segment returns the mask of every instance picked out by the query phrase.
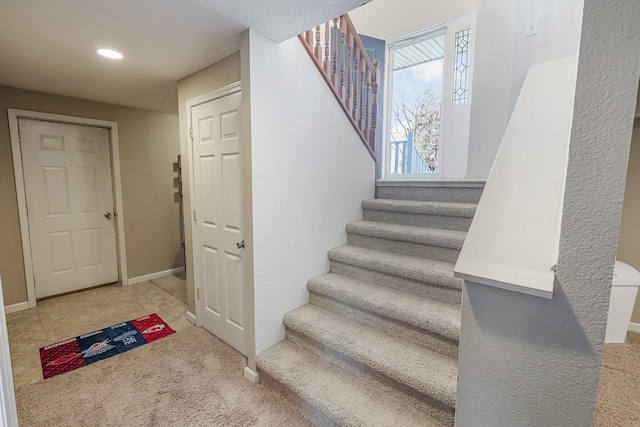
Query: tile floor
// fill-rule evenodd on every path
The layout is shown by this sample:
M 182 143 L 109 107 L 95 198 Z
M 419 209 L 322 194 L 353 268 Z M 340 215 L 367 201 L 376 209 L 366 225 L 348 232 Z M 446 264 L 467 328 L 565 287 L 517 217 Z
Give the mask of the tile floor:
M 40 301 L 35 308 L 7 315 L 7 322 L 14 380 L 14 387 L 18 387 L 42 380 L 42 374 L 39 356 L 39 348 L 47 345 L 152 313 L 156 313 L 166 321 L 175 331 L 192 324 L 186 319 L 186 283 L 183 275 L 170 276 L 125 287 L 118 285 L 111 285 Z

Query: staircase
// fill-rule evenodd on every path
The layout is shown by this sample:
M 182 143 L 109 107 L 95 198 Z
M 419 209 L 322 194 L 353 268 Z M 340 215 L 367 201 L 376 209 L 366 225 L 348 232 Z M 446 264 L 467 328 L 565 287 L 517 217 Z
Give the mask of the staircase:
M 310 303 L 287 314 L 284 319 L 287 339 L 259 354 L 257 362 L 262 382 L 294 403 L 311 421 L 320 426 L 445 426 L 454 424 L 457 380 L 457 357 L 460 320 L 461 282 L 453 277 L 453 268 L 483 189 L 483 182 L 379 182 L 376 189 L 377 199 L 362 201 L 363 220 L 347 224 L 348 244 L 329 251 L 330 272 L 308 281 Z

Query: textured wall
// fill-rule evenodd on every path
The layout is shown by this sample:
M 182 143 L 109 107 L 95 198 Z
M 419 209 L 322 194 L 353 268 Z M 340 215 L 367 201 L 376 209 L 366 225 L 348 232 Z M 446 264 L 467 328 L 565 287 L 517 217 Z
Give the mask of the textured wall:
M 240 81 L 240 53 L 236 52 L 220 61 L 178 81 L 178 91 L 180 139 L 180 149 L 182 157 L 184 206 L 185 216 L 185 232 L 186 252 L 188 309 L 190 313 L 195 314 L 195 297 L 193 277 L 193 256 L 191 248 L 192 234 L 191 208 L 190 189 L 190 171 L 188 159 L 189 128 L 186 115 L 186 101 L 190 99 L 215 90 L 236 82 Z
M 172 163 L 179 152 L 178 137 L 178 117 L 174 115 L 33 92 L 0 86 L 0 235 L 2 239 L 0 246 L 0 274 L 2 274 L 5 303 L 8 305 L 26 301 L 27 297 L 22 254 L 7 112 L 7 108 L 12 108 L 114 121 L 118 123 L 118 131 L 120 154 L 128 276 L 134 277 L 182 266 L 183 260 L 180 244 L 179 204 L 174 200 L 173 173 Z
M 245 0 L 241 1 L 233 0 L 196 0 L 219 13 L 244 26 L 260 33 L 277 42 L 282 42 L 318 25 L 343 14 L 371 0 L 324 0 L 319 2 L 312 0 Z
M 598 387 L 599 373 L 613 265 L 615 255 L 635 100 L 640 68 L 640 56 L 637 50 L 637 24 L 640 20 L 640 4 L 634 0 L 611 2 L 586 0 L 585 5 L 574 116 L 562 220 L 559 261 L 553 300 L 547 300 L 470 283 L 464 285 L 457 412 L 456 426 L 591 426 Z
M 327 250 L 346 243 L 345 224 L 362 217 L 360 201 L 374 196 L 375 163 L 297 38 L 278 44 L 251 30 L 249 43 L 250 59 L 251 149 L 252 187 L 255 327 L 256 353 L 261 352 L 284 338 L 282 319 L 285 313 L 308 302 L 306 283 L 311 277 L 328 272 Z

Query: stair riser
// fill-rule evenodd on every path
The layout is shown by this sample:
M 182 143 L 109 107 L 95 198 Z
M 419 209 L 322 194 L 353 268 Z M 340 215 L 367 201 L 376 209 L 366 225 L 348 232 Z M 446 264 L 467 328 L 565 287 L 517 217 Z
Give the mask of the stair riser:
M 317 341 L 290 328 L 285 326 L 286 338 L 297 344 L 327 361 L 332 363 L 350 372 L 357 374 L 364 374 L 377 381 L 384 386 L 403 393 L 408 403 L 419 408 L 445 423 L 453 425 L 455 409 L 450 407 L 444 403 L 437 400 L 395 380 L 383 375 L 367 366 L 354 360 L 342 353 L 338 352 L 324 344 Z
M 434 215 L 418 214 L 376 210 L 363 209 L 363 219 L 371 221 L 404 225 L 428 227 L 434 228 L 465 231 L 468 231 L 473 218 Z
M 450 304 L 460 304 L 461 300 L 461 291 L 460 289 L 426 283 L 414 280 L 391 275 L 375 271 L 336 261 L 330 261 L 330 271 L 334 273 L 341 274 L 360 280 L 383 286 L 387 286 L 402 291 L 408 292 L 425 298 L 429 298 Z
M 457 358 L 458 354 L 458 342 L 405 323 L 369 312 L 334 299 L 318 294 L 314 292 L 310 292 L 309 299 L 310 303 L 327 310 L 341 315 L 355 321 L 383 330 L 391 335 L 397 336 L 408 340 L 416 344 L 421 345 L 451 357 Z
M 338 423 L 326 415 L 325 412 L 316 408 L 306 400 L 302 398 L 294 391 L 274 378 L 258 366 L 260 381 L 264 386 L 278 394 L 295 406 L 302 414 L 314 424 L 318 426 L 341 427 Z
M 411 256 L 423 257 L 434 260 L 455 263 L 461 250 L 430 245 L 394 240 L 348 233 L 348 244 L 356 246 Z
M 483 189 L 476 187 L 414 187 L 410 186 L 398 187 L 377 186 L 376 191 L 376 199 L 383 199 L 405 200 L 428 201 L 443 202 L 466 203 L 478 203 L 482 194 Z
M 338 251 L 334 252 L 329 251 L 329 256 L 330 262 L 336 262 L 348 264 L 362 268 L 389 275 L 412 280 L 432 285 L 454 288 L 460 290 L 462 289 L 463 281 L 455 278 L 451 272 L 435 268 L 427 269 L 418 268 L 418 265 L 410 266 L 406 265 L 402 259 L 402 255 L 393 255 L 395 258 L 388 263 L 382 257 L 376 257 L 360 256 L 352 251 L 347 253 Z M 362 250 L 368 251 L 367 248 Z

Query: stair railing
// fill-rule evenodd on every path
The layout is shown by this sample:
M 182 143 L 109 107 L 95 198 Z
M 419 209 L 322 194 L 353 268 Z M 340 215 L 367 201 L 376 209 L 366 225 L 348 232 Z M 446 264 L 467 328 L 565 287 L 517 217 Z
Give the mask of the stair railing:
M 406 141 L 389 141 L 390 151 L 390 156 L 391 174 L 424 174 L 433 173 L 433 172 L 426 162 L 417 148 L 414 144 L 414 133 L 410 131 Z
M 298 36 L 318 69 L 370 153 L 375 158 L 375 144 L 377 124 L 377 100 L 379 76 L 378 60 L 371 61 L 357 32 L 347 13 Z

